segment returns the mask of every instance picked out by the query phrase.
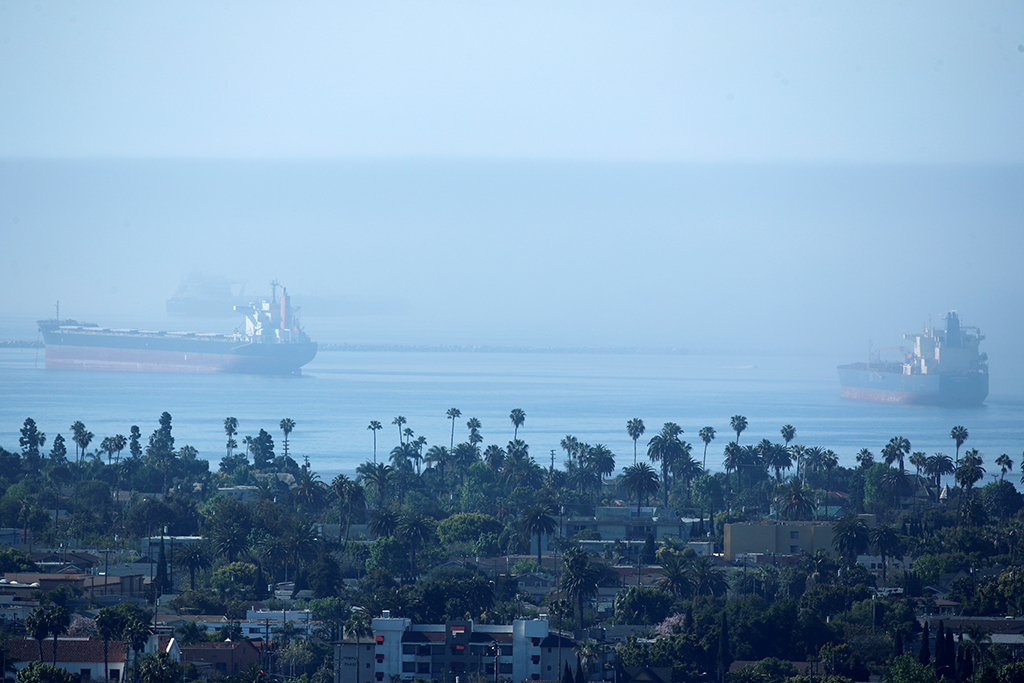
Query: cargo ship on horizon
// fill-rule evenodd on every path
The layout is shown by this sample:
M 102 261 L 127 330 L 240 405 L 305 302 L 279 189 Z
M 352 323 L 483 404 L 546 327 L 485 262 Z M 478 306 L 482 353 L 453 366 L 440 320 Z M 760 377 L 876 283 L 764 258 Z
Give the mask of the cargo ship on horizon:
M 905 334 L 903 338 L 913 341 L 913 349 L 901 349 L 904 356 L 903 361 L 883 361 L 879 356 L 866 362 L 838 366 L 841 388 L 841 398 L 882 402 L 952 406 L 978 406 L 984 402 L 989 392 L 987 354 L 979 352 L 979 344 L 985 338 L 976 327 L 961 326 L 959 315 L 954 311 L 946 313 L 944 330 L 928 326 L 921 334 Z
M 45 346 L 45 364 L 48 369 L 66 369 L 112 371 L 198 373 L 296 374 L 316 356 L 318 346 L 303 331 L 285 288 L 279 298 L 276 292 L 278 284 L 274 281 L 270 300 L 235 306 L 235 310 L 245 315 L 245 331 L 230 334 L 154 331 L 102 328 L 95 324 L 66 320 L 56 319 L 37 321 Z

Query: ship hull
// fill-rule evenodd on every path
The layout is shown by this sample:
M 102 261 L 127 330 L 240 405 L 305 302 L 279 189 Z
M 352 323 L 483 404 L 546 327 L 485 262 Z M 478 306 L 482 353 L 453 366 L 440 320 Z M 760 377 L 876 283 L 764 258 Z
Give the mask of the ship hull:
M 46 368 L 103 371 L 192 373 L 234 373 L 283 375 L 300 373 L 302 367 L 315 357 L 317 350 L 316 342 L 276 343 L 250 343 L 219 335 L 206 335 L 213 338 L 205 339 L 192 335 L 169 335 L 165 333 L 138 333 L 101 330 L 70 331 L 65 328 L 46 328 L 41 325 L 46 349 Z
M 891 403 L 951 406 L 977 406 L 982 404 L 988 395 L 988 375 L 984 373 L 974 373 L 927 375 L 910 375 L 871 367 L 863 363 L 838 367 L 841 389 L 841 398 Z

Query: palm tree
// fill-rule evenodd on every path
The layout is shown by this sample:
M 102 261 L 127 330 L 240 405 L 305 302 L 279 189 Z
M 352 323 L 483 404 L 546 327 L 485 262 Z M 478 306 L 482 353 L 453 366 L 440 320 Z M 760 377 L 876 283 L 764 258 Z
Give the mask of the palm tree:
M 871 467 L 874 463 L 874 457 L 872 452 L 868 448 L 863 448 L 856 454 L 856 461 L 862 470 L 865 470 Z
M 378 508 L 383 505 L 385 493 L 392 477 L 393 470 L 391 466 L 383 463 L 375 463 L 364 463 L 357 467 L 357 480 L 363 483 L 373 489 L 376 495 Z
M 198 542 L 180 546 L 174 553 L 172 559 L 173 563 L 179 568 L 188 570 L 190 579 L 190 589 L 195 591 L 195 576 L 197 571 L 208 569 L 211 565 L 211 561 L 209 551 L 204 542 Z
M 365 608 L 353 606 L 349 618 L 343 625 L 343 637 L 352 638 L 356 641 L 356 670 L 360 671 L 359 655 L 361 638 L 372 635 L 371 622 L 369 614 Z M 357 683 L 360 677 L 357 675 Z
M 699 556 L 692 561 L 691 577 L 694 596 L 712 596 L 717 597 L 725 594 L 728 589 L 728 583 L 725 577 L 723 570 L 715 566 L 711 558 L 704 556 Z
M 637 441 L 645 433 L 645 426 L 643 420 L 640 418 L 633 418 L 627 422 L 627 432 L 634 442 L 634 465 L 637 461 Z
M 902 476 L 905 470 L 904 458 L 911 452 L 911 445 L 908 439 L 901 436 L 896 436 L 891 439 L 882 451 L 882 455 L 887 465 L 892 466 L 893 463 L 898 461 L 899 465 L 899 470 Z
M 53 639 L 53 646 L 52 650 L 53 658 L 53 666 L 56 667 L 57 663 L 57 645 L 59 636 L 66 633 L 71 621 L 71 615 L 65 607 L 58 605 L 49 608 L 49 615 L 47 620 L 49 631 Z
M 758 446 L 758 451 L 765 466 L 775 470 L 777 483 L 781 483 L 781 470 L 788 469 L 792 466 L 792 460 L 789 449 L 785 446 L 778 444 L 773 444 L 765 438 Z
M 716 431 L 712 426 L 705 426 L 699 430 L 698 435 L 704 444 L 704 453 L 702 467 L 706 472 L 706 455 L 709 444 L 715 439 Z
M 656 492 L 659 487 L 659 479 L 658 475 L 651 466 L 643 461 L 634 465 L 624 468 L 620 480 L 623 487 L 637 499 L 637 514 L 639 517 L 641 504 L 648 496 Z
M 32 610 L 25 619 L 25 629 L 33 638 L 37 640 L 39 659 L 40 662 L 44 662 L 42 645 L 43 641 L 49 634 L 49 613 L 47 608 L 41 606 Z
M 544 534 L 552 534 L 556 529 L 556 523 L 552 516 L 550 506 L 538 503 L 533 505 L 525 510 L 520 520 L 521 527 L 524 533 L 530 536 L 536 535 L 538 540 L 538 553 L 537 557 L 538 565 L 542 566 L 542 547 Z
M 832 471 L 838 466 L 838 456 L 830 449 L 824 452 L 822 456 L 822 465 L 826 472 L 826 484 L 825 496 L 826 498 L 825 509 L 826 515 L 828 506 L 827 499 L 831 496 L 830 485 Z
M 583 630 L 583 603 L 585 599 L 596 596 L 598 588 L 599 570 L 590 560 L 588 553 L 579 547 L 570 547 L 565 552 L 563 559 L 563 571 L 559 579 L 559 584 L 576 606 L 579 618 L 579 627 Z
M 295 427 L 295 421 L 289 418 L 285 418 L 280 421 L 279 426 L 284 434 L 283 453 L 286 458 L 289 456 L 289 436 Z
M 349 479 L 343 475 L 338 475 L 332 482 L 332 488 L 346 510 L 344 517 L 345 531 L 345 540 L 347 544 L 350 529 L 355 511 L 364 509 L 366 505 L 365 491 L 359 483 Z
M 404 416 L 397 416 L 393 419 L 392 424 L 397 426 L 398 430 L 400 444 L 403 442 L 402 425 L 406 424 L 407 420 Z
M 658 553 L 660 568 L 662 577 L 659 581 L 659 585 L 666 589 L 669 593 L 678 599 L 685 599 L 691 596 L 693 588 L 690 563 L 685 558 L 682 553 L 666 549 Z
M 95 624 L 98 633 L 102 639 L 104 644 L 104 681 L 109 681 L 109 641 L 117 638 L 119 634 L 120 620 L 118 616 L 114 611 L 112 607 L 106 607 L 99 610 L 95 619 Z
M 977 449 L 971 449 L 965 452 L 965 456 L 955 471 L 955 481 L 960 484 L 964 489 L 965 497 L 969 498 L 975 483 L 984 477 L 985 470 L 982 466 L 982 459 Z
M 955 441 L 956 445 L 955 467 L 959 465 L 959 450 L 963 443 L 968 439 L 969 435 L 968 431 L 965 427 L 957 425 L 952 428 L 949 437 Z
M 1010 456 L 1004 453 L 995 459 L 995 464 L 1000 467 L 1001 474 L 1000 477 L 1000 481 L 1003 480 L 1007 472 L 1012 471 L 1014 463 Z
M 461 416 L 461 412 L 458 408 L 452 407 L 446 411 L 447 418 L 451 420 L 452 425 L 451 432 L 450 449 L 454 451 L 454 435 L 455 419 Z
M 795 438 L 796 432 L 795 427 L 790 424 L 786 424 L 779 430 L 784 440 L 784 445 L 788 447 L 789 443 Z
M 730 418 L 731 429 L 736 432 L 737 436 L 736 443 L 739 442 L 740 435 L 748 426 L 747 418 L 742 415 L 735 415 Z
M 726 471 L 727 477 L 729 472 L 736 471 L 736 488 L 740 488 L 741 480 L 741 474 L 740 470 L 743 463 L 743 450 L 735 440 L 726 445 L 724 452 L 723 465 Z
M 851 513 L 838 520 L 833 529 L 833 537 L 832 544 L 842 557 L 852 564 L 856 557 L 869 547 L 870 541 L 870 533 L 864 520 Z
M 429 466 L 436 469 L 442 482 L 444 478 L 446 465 L 452 460 L 451 451 L 441 446 L 433 446 L 426 452 L 425 459 Z
M 813 513 L 813 505 L 807 491 L 803 487 L 799 479 L 794 479 L 788 491 L 777 500 L 777 505 L 781 512 L 784 512 L 786 518 L 793 520 L 805 520 L 810 518 Z
M 668 494 L 670 483 L 670 474 L 675 464 L 682 455 L 683 447 L 678 435 L 684 432 L 675 422 L 668 422 L 663 425 L 661 432 L 653 437 L 648 444 L 648 456 L 652 462 L 661 462 L 661 479 L 664 485 L 664 505 L 668 506 Z
M 380 430 L 382 429 L 382 425 L 379 421 L 375 420 L 371 420 L 367 428 L 373 432 L 373 462 L 376 463 L 376 431 Z
M 526 414 L 522 409 L 516 408 L 511 411 L 510 416 L 511 423 L 514 427 L 514 436 L 513 440 L 517 440 L 517 436 L 518 428 L 525 424 Z
M 233 437 L 237 434 L 238 424 L 237 418 L 233 417 L 226 417 L 224 421 L 224 429 L 227 436 L 227 443 L 226 445 L 227 455 L 230 459 L 234 448 L 238 445 L 237 444 Z
M 887 558 L 891 557 L 902 560 L 902 542 L 895 528 L 891 525 L 883 524 L 876 527 L 870 531 L 869 536 L 871 544 L 881 557 L 882 563 L 882 577 L 883 585 L 886 581 L 887 575 Z
M 934 484 L 937 489 L 941 484 L 941 477 L 954 473 L 955 469 L 954 460 L 947 455 L 942 453 L 937 453 L 929 457 L 925 467 L 925 473 L 933 478 Z
M 494 472 L 498 472 L 501 468 L 505 458 L 505 450 L 496 444 L 492 444 L 486 448 L 483 454 L 483 458 L 489 468 Z
M 398 524 L 397 533 L 400 538 L 410 548 L 410 578 L 414 579 L 417 575 L 416 566 L 416 550 L 427 542 L 433 535 L 433 528 L 428 517 L 418 512 L 407 512 L 401 516 Z
M 476 446 L 483 441 L 483 438 L 478 431 L 483 427 L 481 422 L 477 417 L 472 417 L 467 421 L 466 425 L 469 430 L 468 442 L 472 445 Z

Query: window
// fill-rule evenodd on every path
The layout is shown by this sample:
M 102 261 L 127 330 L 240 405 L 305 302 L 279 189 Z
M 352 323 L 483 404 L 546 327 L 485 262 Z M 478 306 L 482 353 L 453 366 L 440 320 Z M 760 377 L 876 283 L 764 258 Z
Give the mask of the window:
M 799 539 L 799 531 L 790 531 L 790 539 Z
M 800 550 L 799 546 L 795 545 L 791 545 L 790 548 L 790 553 L 793 554 L 799 554 Z
M 415 673 L 416 669 L 415 662 L 403 662 L 402 669 L 403 673 Z
M 80 675 L 83 680 L 87 680 L 91 679 L 91 669 L 85 668 L 80 670 Z

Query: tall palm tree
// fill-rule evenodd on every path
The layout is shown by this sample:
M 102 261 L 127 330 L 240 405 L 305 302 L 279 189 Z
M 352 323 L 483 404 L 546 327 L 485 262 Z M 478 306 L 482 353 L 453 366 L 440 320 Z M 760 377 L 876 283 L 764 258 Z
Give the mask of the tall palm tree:
M 25 629 L 37 642 L 38 647 L 39 661 L 44 663 L 42 644 L 49 634 L 49 613 L 47 608 L 41 606 L 32 610 L 25 619 Z
M 120 620 L 118 616 L 114 611 L 112 607 L 106 607 L 99 610 L 95 619 L 95 624 L 97 631 L 104 643 L 104 681 L 109 681 L 109 641 L 118 637 L 120 628 Z
M 458 408 L 452 407 L 446 411 L 447 418 L 451 420 L 452 425 L 451 430 L 450 449 L 454 451 L 454 432 L 455 422 L 456 418 L 461 417 L 461 412 Z
M 399 438 L 399 444 L 403 443 L 403 438 L 402 427 L 407 421 L 404 416 L 399 415 L 393 418 L 392 424 L 397 426 Z
M 640 418 L 633 418 L 627 422 L 627 432 L 634 442 L 634 465 L 637 461 L 637 441 L 645 433 L 645 426 L 643 420 Z
M 736 471 L 736 488 L 741 488 L 741 468 L 743 464 L 743 448 L 735 441 L 731 441 L 724 449 L 723 465 L 726 471 L 727 477 L 729 472 Z
M 379 421 L 375 420 L 371 420 L 366 430 L 371 430 L 373 433 L 373 462 L 376 463 L 376 431 L 380 430 L 382 429 L 382 425 Z
M 747 418 L 742 415 L 735 415 L 730 418 L 730 423 L 732 430 L 736 432 L 737 436 L 736 442 L 739 442 L 740 435 L 748 426 Z
M 941 477 L 955 473 L 954 460 L 947 455 L 942 453 L 937 453 L 929 457 L 925 467 L 925 473 L 933 478 L 934 484 L 937 489 L 941 484 Z
M 399 538 L 410 548 L 410 578 L 415 579 L 417 575 L 416 550 L 428 542 L 433 535 L 433 528 L 430 518 L 418 512 L 410 511 L 401 515 L 398 525 L 397 531 Z
M 959 465 L 959 449 L 968 438 L 969 436 L 968 430 L 964 427 L 959 425 L 952 428 L 949 437 L 955 441 L 956 445 L 956 455 L 954 463 L 955 467 Z
M 53 639 L 52 656 L 53 654 L 53 666 L 57 667 L 57 646 L 59 636 L 67 632 L 69 626 L 71 621 L 71 614 L 64 606 L 56 605 L 49 608 L 48 624 L 50 633 Z
M 641 504 L 649 496 L 657 492 L 659 485 L 659 479 L 658 475 L 651 466 L 644 462 L 640 462 L 634 465 L 624 468 L 620 480 L 623 487 L 637 499 L 637 514 L 639 517 Z
M 563 571 L 559 578 L 559 585 L 575 604 L 579 618 L 579 628 L 583 630 L 583 600 L 597 595 L 599 576 L 599 570 L 591 561 L 588 553 L 579 547 L 570 547 L 565 552 L 563 559 Z
M 706 455 L 709 444 L 715 439 L 716 431 L 712 426 L 705 426 L 699 430 L 698 435 L 704 444 L 704 453 L 703 458 L 702 467 L 706 472 Z
M 238 420 L 234 417 L 226 417 L 224 421 L 224 429 L 227 436 L 227 441 L 226 445 L 227 455 L 230 458 L 235 447 L 237 447 L 237 443 L 233 437 L 238 433 Z
M 531 506 L 524 511 L 520 521 L 523 532 L 529 536 L 537 536 L 538 544 L 538 553 L 537 557 L 538 565 L 542 566 L 542 546 L 544 534 L 552 534 L 557 528 L 556 523 L 551 515 L 552 511 L 550 506 L 538 503 Z
M 995 459 L 995 464 L 1000 467 L 1001 474 L 1000 477 L 1000 481 L 1003 480 L 1007 472 L 1012 471 L 1014 463 L 1010 456 L 1004 453 Z
M 346 533 L 344 539 L 347 543 L 354 512 L 365 507 L 365 493 L 363 487 L 343 474 L 338 474 L 332 482 L 331 489 L 340 502 L 340 506 L 346 513 L 340 516 Z M 339 528 L 339 541 L 341 536 Z
M 822 467 L 826 470 L 825 511 L 827 515 L 828 504 L 827 499 L 831 496 L 830 485 L 832 471 L 838 466 L 838 456 L 830 448 L 823 453 L 822 460 Z
M 352 607 L 348 620 L 344 622 L 342 633 L 344 637 L 354 639 L 356 643 L 356 671 L 360 671 L 359 655 L 361 638 L 372 635 L 371 622 L 369 612 L 363 607 Z M 357 683 L 360 678 L 357 674 Z
M 283 450 L 284 457 L 289 457 L 289 436 L 296 426 L 294 420 L 289 418 L 285 418 L 280 421 L 279 426 L 284 435 Z
M 887 558 L 891 557 L 897 559 L 902 560 L 902 542 L 895 528 L 891 525 L 881 524 L 870 530 L 869 537 L 871 545 L 881 557 L 882 563 L 882 577 L 883 585 L 886 581 L 887 575 Z
M 874 463 L 874 455 L 868 448 L 863 448 L 856 454 L 856 461 L 861 469 L 865 470 L 871 467 Z
M 907 439 L 901 436 L 897 436 L 892 438 L 882 450 L 882 455 L 885 460 L 886 464 L 891 466 L 895 462 L 899 462 L 899 470 L 902 476 L 905 471 L 905 458 L 911 451 L 911 444 Z
M 648 443 L 648 457 L 653 462 L 661 462 L 661 479 L 663 484 L 664 504 L 668 506 L 668 495 L 670 484 L 670 474 L 675 464 L 682 455 L 684 448 L 678 436 L 684 432 L 677 423 L 668 422 L 663 425 L 661 432 L 653 437 Z
M 795 427 L 790 424 L 786 424 L 779 430 L 784 440 L 784 445 L 788 447 L 789 443 L 795 438 L 796 432 Z
M 375 492 L 377 500 L 378 507 L 383 506 L 385 494 L 392 477 L 393 470 L 391 466 L 383 463 L 364 463 L 357 467 L 357 480 L 368 486 Z
M 481 421 L 477 417 L 472 417 L 467 421 L 466 425 L 470 432 L 468 439 L 469 443 L 475 446 L 483 442 L 483 438 L 479 432 L 482 427 Z
M 510 417 L 511 422 L 514 427 L 514 436 L 513 440 L 517 440 L 517 436 L 518 428 L 525 424 L 526 414 L 521 408 L 511 410 Z

